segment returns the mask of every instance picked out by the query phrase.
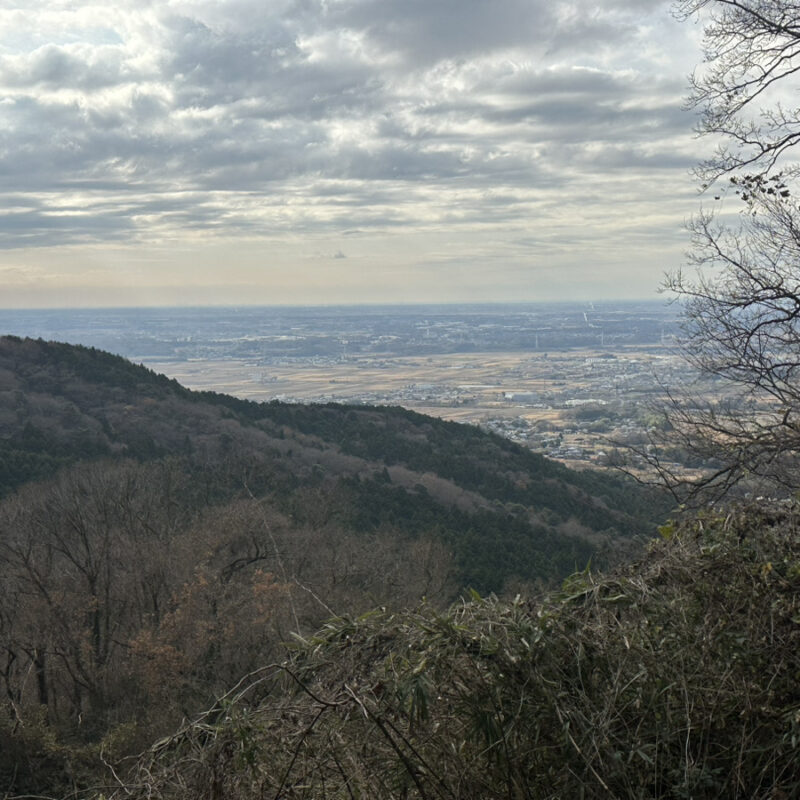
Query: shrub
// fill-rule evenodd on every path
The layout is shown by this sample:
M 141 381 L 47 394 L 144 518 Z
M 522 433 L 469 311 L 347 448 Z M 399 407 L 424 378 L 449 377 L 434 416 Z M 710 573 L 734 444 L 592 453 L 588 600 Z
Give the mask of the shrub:
M 662 529 L 664 537 L 637 563 L 604 578 L 584 572 L 569 578 L 559 593 L 535 604 L 474 597 L 440 614 L 427 607 L 401 614 L 380 610 L 357 619 L 334 619 L 315 637 L 300 642 L 291 661 L 256 672 L 193 724 L 155 746 L 141 762 L 127 790 L 140 797 L 223 798 L 454 798 L 764 798 L 798 796 L 797 749 L 800 738 L 800 540 L 797 508 L 758 509 L 706 516 Z

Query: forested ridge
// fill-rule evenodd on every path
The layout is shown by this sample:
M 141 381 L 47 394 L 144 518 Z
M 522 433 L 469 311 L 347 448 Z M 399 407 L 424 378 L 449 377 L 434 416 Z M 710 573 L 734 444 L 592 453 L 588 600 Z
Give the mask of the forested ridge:
M 251 670 L 284 658 L 293 635 L 309 636 L 328 619 L 364 613 L 373 607 L 413 608 L 422 602 L 440 610 L 465 592 L 512 594 L 553 585 L 590 561 L 610 563 L 637 549 L 669 510 L 666 501 L 619 476 L 574 472 L 492 434 L 395 408 L 258 404 L 218 394 L 193 392 L 145 368 L 92 348 L 6 337 L 0 340 L 0 679 L 4 707 L 0 730 L 0 792 L 61 797 L 108 778 L 103 762 L 128 757 L 197 713 Z
M 654 506 L 655 493 L 631 491 L 632 483 L 616 475 L 573 471 L 495 435 L 402 409 L 273 403 L 260 404 L 208 392 L 193 392 L 143 367 L 91 348 L 7 337 L 0 340 L 0 496 L 31 480 L 52 477 L 60 467 L 95 458 L 130 458 L 142 463 L 170 457 L 181 459 L 194 474 L 204 475 L 208 496 L 245 491 L 261 496 L 267 490 L 273 503 L 297 517 L 334 518 L 363 529 L 408 522 L 414 530 L 435 526 L 462 530 L 470 517 L 481 517 L 484 528 L 510 523 L 551 544 L 571 533 L 572 566 L 581 566 L 593 551 L 586 541 L 605 531 L 606 544 L 640 531 L 660 520 L 669 505 Z M 526 578 L 559 575 L 532 562 L 516 562 Z M 506 569 L 475 589 L 496 591 L 510 574 Z M 313 488 L 320 499 L 313 506 L 296 501 L 295 494 Z
M 669 521 L 665 498 L 612 474 L 573 472 L 491 434 L 395 408 L 258 404 L 210 393 L 197 393 L 122 359 L 86 348 L 6 337 L 0 340 L 0 445 L 4 470 L 0 511 L 0 797 L 243 800 L 256 797 L 492 800 L 496 798 L 796 798 L 797 748 L 800 741 L 800 608 L 800 516 L 794 501 L 764 501 Z

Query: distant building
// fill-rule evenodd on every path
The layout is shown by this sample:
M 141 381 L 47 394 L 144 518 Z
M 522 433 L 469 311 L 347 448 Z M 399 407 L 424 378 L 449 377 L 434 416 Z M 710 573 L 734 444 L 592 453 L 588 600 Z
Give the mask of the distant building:
M 573 398 L 565 401 L 565 406 L 571 408 L 589 404 L 600 405 L 607 405 L 607 401 L 605 400 L 593 398 Z
M 535 392 L 505 392 L 503 396 L 506 401 L 511 401 L 523 403 L 539 402 L 539 395 Z

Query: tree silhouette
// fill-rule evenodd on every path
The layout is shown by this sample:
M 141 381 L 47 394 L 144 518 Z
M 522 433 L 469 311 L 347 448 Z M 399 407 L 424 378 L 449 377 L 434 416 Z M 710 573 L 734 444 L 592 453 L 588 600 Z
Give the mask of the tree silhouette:
M 679 499 L 719 498 L 737 487 L 760 491 L 796 490 L 800 485 L 800 418 L 800 215 L 793 185 L 800 174 L 800 164 L 792 161 L 792 149 L 800 138 L 800 108 L 790 104 L 800 64 L 800 3 L 793 0 L 678 0 L 674 11 L 683 18 L 699 18 L 704 24 L 704 60 L 691 79 L 690 104 L 699 110 L 698 133 L 718 139 L 716 151 L 696 168 L 704 190 L 713 190 L 714 203 L 691 220 L 692 246 L 688 267 L 668 275 L 664 288 L 682 301 L 682 351 L 688 362 L 706 376 L 725 379 L 722 396 L 710 404 L 681 391 L 669 393 L 663 424 L 653 431 L 650 442 L 639 451 Z M 715 466 L 698 479 L 688 479 L 666 461 L 666 453 L 677 448 Z

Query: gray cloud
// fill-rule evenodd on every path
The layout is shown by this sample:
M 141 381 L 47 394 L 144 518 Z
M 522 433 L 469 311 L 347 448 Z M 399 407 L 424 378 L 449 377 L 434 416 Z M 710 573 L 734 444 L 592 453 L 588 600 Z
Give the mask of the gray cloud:
M 381 49 L 405 53 L 416 61 L 430 63 L 446 58 L 460 58 L 475 54 L 483 54 L 516 46 L 528 46 L 533 42 L 547 38 L 556 21 L 553 13 L 559 4 L 540 0 L 504 0 L 499 14 L 497 0 L 440 0 L 434 3 L 423 0 L 361 0 L 361 2 L 334 4 L 329 16 L 333 24 L 362 32 Z
M 253 0 L 180 0 L 168 10 L 126 2 L 90 23 L 89 5 L 76 4 L 72 13 L 43 3 L 30 9 L 26 24 L 40 33 L 23 35 L 19 15 L 0 20 L 0 108 L 0 189 L 6 210 L 0 213 L 0 248 L 112 242 L 138 242 L 195 231 L 269 239 L 293 233 L 365 236 L 376 231 L 456 231 L 477 225 L 518 227 L 546 212 L 553 221 L 559 212 L 558 194 L 615 175 L 664 176 L 678 185 L 692 159 L 688 147 L 691 123 L 679 108 L 685 70 L 669 63 L 670 46 L 651 26 L 668 18 L 661 0 L 609 0 L 601 6 L 587 0 L 285 0 L 264 4 Z
M 135 80 L 136 76 L 124 74 L 124 55 L 119 48 L 108 46 L 92 48 L 83 45 L 75 46 L 61 46 L 47 44 L 28 54 L 0 59 L 0 80 L 4 85 L 13 89 L 42 87 L 47 88 L 72 88 L 80 91 L 89 92 L 119 84 L 127 80 Z

